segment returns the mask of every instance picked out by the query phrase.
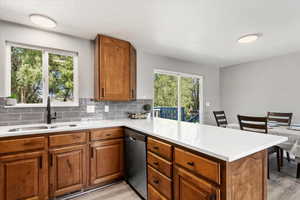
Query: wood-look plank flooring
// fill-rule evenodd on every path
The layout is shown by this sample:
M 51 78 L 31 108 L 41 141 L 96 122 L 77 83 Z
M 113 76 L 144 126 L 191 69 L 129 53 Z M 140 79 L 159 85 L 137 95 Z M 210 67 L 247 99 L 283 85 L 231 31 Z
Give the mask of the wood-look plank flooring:
M 276 162 L 275 158 L 272 158 L 270 164 L 271 162 L 271 168 L 270 179 L 268 182 L 268 200 L 300 200 L 300 180 L 295 178 L 296 174 L 296 165 L 293 161 L 289 163 L 285 160 L 284 166 L 281 171 L 277 173 Z M 122 182 L 111 186 L 94 192 L 89 193 L 72 200 L 141 200 L 135 193 L 125 182 Z
M 73 200 L 141 200 L 138 195 L 134 192 L 126 182 L 122 182 L 93 192 L 88 193 L 76 198 L 72 199 Z
M 277 169 L 276 162 L 275 158 L 272 158 L 270 163 L 271 167 L 270 179 L 268 182 L 268 200 L 299 200 L 300 198 L 300 179 L 296 179 L 296 163 L 293 161 L 290 162 L 292 163 L 288 163 L 287 160 L 284 160 L 284 165 L 281 170 L 281 172 L 278 172 Z

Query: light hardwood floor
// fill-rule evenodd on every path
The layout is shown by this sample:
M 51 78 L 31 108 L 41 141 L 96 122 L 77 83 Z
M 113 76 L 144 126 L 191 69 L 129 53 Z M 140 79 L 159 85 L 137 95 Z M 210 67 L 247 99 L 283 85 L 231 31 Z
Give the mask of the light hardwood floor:
M 72 199 L 73 200 L 141 200 L 137 194 L 124 182 L 122 182 L 93 192 L 88 193 L 79 197 Z
M 280 173 L 276 171 L 275 159 L 271 159 L 271 170 L 270 179 L 268 182 L 268 200 L 300 200 L 300 180 L 295 178 L 296 172 L 296 164 L 293 162 L 289 163 L 288 164 L 286 160 L 284 164 L 285 164 Z M 115 185 L 93 192 L 87 194 L 80 197 L 73 199 L 76 200 L 141 200 L 135 193 L 124 181 Z
M 284 166 L 281 170 L 281 172 L 277 172 L 276 166 L 275 163 L 275 159 L 271 159 L 271 167 L 270 180 L 267 182 L 269 183 L 268 188 L 268 200 L 299 200 L 300 198 L 300 179 L 296 179 L 296 163 L 292 161 L 289 164 L 285 159 Z

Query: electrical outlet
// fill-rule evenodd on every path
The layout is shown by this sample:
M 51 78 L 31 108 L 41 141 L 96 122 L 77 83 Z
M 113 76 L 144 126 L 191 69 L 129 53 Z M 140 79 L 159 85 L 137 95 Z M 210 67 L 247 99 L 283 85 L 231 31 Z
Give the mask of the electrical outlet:
M 95 113 L 95 106 L 93 105 L 87 105 L 87 109 L 86 112 L 89 113 Z
M 107 112 L 109 112 L 109 106 L 107 105 L 104 106 L 104 111 Z

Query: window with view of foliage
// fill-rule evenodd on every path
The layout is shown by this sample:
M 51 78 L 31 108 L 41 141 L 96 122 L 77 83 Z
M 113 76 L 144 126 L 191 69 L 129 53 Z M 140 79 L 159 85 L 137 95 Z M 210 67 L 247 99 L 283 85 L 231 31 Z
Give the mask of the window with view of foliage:
M 52 104 L 65 106 L 78 104 L 77 86 L 76 82 L 77 54 L 49 49 L 37 48 L 11 44 L 7 44 L 9 54 L 10 80 L 10 92 L 12 97 L 17 99 L 17 104 L 36 105 L 45 105 L 47 97 L 50 96 Z
M 202 89 L 202 77 L 200 76 L 178 73 L 161 71 L 157 70 L 154 75 L 154 117 L 162 118 L 181 121 L 197 123 L 201 122 L 201 106 L 203 102 Z

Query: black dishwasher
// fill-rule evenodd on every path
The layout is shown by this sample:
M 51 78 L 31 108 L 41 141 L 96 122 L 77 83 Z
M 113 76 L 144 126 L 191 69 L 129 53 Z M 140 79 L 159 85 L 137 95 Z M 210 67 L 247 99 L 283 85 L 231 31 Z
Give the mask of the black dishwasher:
M 147 200 L 147 182 L 146 161 L 147 163 L 146 156 L 146 136 L 135 131 L 127 128 L 125 130 L 125 179 L 130 186 L 142 197 Z

